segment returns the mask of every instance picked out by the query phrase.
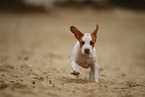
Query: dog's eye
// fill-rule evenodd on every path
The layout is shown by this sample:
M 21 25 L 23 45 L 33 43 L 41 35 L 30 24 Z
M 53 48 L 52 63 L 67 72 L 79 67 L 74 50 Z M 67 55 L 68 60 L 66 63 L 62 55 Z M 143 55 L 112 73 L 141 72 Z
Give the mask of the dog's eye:
M 90 45 L 93 45 L 93 43 L 94 42 L 90 41 Z
M 86 43 L 83 41 L 80 43 L 83 45 Z

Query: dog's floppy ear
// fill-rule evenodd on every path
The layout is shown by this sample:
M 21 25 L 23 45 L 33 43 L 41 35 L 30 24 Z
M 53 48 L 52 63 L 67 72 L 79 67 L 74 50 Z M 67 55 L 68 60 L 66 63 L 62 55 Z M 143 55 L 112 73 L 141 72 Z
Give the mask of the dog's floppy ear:
M 82 36 L 84 34 L 80 32 L 76 27 L 72 26 L 71 25 L 70 30 L 75 36 L 79 41 Z
M 92 39 L 95 43 L 96 42 L 97 34 L 99 27 L 98 23 L 97 25 L 96 23 L 96 29 L 92 32 L 91 37 L 92 35 Z

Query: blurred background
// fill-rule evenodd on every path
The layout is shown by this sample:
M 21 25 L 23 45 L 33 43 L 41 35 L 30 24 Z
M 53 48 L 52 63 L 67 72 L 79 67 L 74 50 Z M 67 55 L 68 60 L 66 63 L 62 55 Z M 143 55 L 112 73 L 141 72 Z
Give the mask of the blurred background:
M 145 83 L 145 0 L 0 0 L 0 95 L 3 97 L 27 97 L 25 96 L 33 97 L 46 97 L 50 96 L 61 97 L 96 97 L 96 95 L 100 97 L 144 97 Z M 88 79 L 89 70 L 80 68 L 81 74 L 79 80 L 74 80 L 71 74 L 71 67 L 70 63 L 71 59 L 71 53 L 75 43 L 77 41 L 74 36 L 70 31 L 70 26 L 72 25 L 77 27 L 82 32 L 93 32 L 97 23 L 99 26 L 99 30 L 96 45 L 96 49 L 99 65 L 99 84 L 90 83 Z
M 42 9 L 44 10 L 48 10 L 57 8 L 62 7 L 79 6 L 83 7 L 88 6 L 94 7 L 96 8 L 100 7 L 98 8 L 105 8 L 118 6 L 120 7 L 136 9 L 142 10 L 145 9 L 145 0 L 1 0 L 0 2 L 0 6 L 1 10 L 17 10 L 21 11 L 33 9 L 38 10 Z

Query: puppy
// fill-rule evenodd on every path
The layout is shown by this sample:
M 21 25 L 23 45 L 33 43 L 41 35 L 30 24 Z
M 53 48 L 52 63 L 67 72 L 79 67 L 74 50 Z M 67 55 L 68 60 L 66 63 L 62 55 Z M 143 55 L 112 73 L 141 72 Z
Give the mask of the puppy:
M 89 33 L 83 33 L 79 31 L 76 27 L 72 26 L 70 27 L 70 31 L 73 33 L 77 40 L 78 40 L 73 49 L 71 58 L 71 62 L 72 70 L 71 74 L 74 75 L 75 79 L 78 79 L 79 77 L 79 73 L 80 75 L 79 67 L 77 66 L 80 66 L 87 69 L 88 68 L 90 68 L 89 77 L 90 80 L 92 80 L 92 82 L 98 82 L 98 63 L 96 54 L 95 45 L 95 44 L 97 37 L 98 28 L 99 28 L 98 24 L 96 24 L 96 28 L 91 34 Z

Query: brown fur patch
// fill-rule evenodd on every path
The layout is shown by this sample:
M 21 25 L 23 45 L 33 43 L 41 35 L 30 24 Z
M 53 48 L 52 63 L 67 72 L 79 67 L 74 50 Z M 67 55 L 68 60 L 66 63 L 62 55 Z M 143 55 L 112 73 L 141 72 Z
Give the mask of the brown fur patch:
M 83 41 L 82 38 L 84 35 L 84 33 L 82 33 L 82 35 L 79 40 L 80 48 L 82 48 L 82 46 L 86 43 L 82 44 Z
M 71 74 L 74 75 L 79 75 L 81 73 L 74 70 Z
M 97 37 L 93 35 L 91 35 L 92 39 L 90 42 L 92 41 L 94 43 L 92 45 L 90 44 L 92 47 L 93 48 L 94 48 L 96 40 Z

